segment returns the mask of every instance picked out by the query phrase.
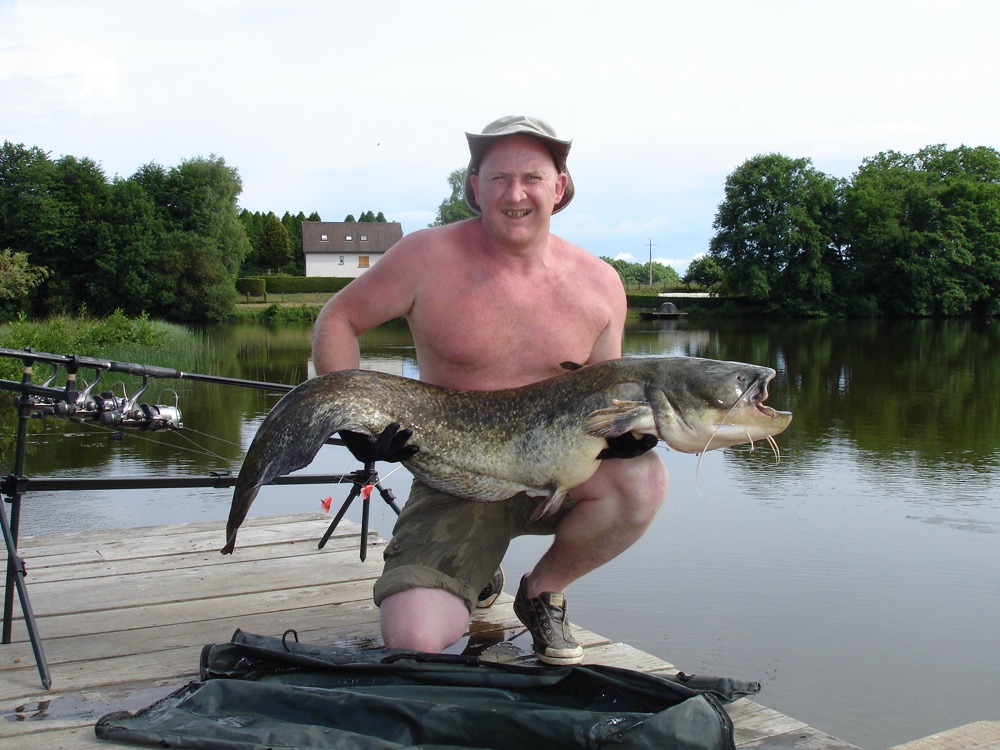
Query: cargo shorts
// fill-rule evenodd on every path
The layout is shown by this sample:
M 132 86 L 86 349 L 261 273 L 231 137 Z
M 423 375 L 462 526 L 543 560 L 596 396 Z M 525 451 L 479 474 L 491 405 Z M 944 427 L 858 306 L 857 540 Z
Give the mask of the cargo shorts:
M 512 539 L 518 536 L 554 534 L 559 521 L 573 503 L 568 500 L 556 514 L 531 522 L 531 516 L 544 500 L 521 493 L 504 501 L 485 503 L 464 500 L 433 489 L 415 479 L 408 498 L 395 524 L 392 537 L 384 552 L 384 569 L 373 590 L 376 606 L 387 596 L 414 588 L 441 588 L 465 600 L 471 614 L 475 608 L 479 594 L 499 566 Z

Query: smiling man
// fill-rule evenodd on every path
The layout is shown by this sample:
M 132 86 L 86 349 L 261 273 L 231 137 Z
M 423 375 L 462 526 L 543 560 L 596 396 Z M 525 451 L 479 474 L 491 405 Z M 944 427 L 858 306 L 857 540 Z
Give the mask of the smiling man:
M 565 162 L 572 142 L 558 138 L 546 121 L 517 115 L 492 122 L 479 134 L 466 133 L 471 154 L 465 187 L 466 201 L 480 216 L 459 223 L 417 231 L 401 239 L 375 265 L 327 303 L 317 319 L 312 342 L 317 373 L 359 367 L 358 335 L 388 320 L 405 316 L 413 336 L 421 380 L 451 389 L 488 390 L 521 386 L 563 373 L 562 362 L 592 363 L 619 357 L 626 310 L 625 293 L 612 266 L 550 232 L 551 215 L 567 207 L 576 189 Z M 636 440 L 625 434 L 599 456 L 606 459 L 591 480 L 569 492 L 569 501 L 557 515 L 534 522 L 529 519 L 540 500 L 522 495 L 499 503 L 481 504 L 448 496 L 415 481 L 385 552 L 385 567 L 374 591 L 386 647 L 436 652 L 462 638 L 474 607 L 491 605 L 504 582 L 499 566 L 511 539 L 522 534 L 554 534 L 552 546 L 521 581 L 513 607 L 532 636 L 534 652 L 544 664 L 572 664 L 582 660 L 583 652 L 567 625 L 565 590 L 574 581 L 620 554 L 642 536 L 667 494 L 668 477 L 661 460 L 648 450 L 656 440 Z M 361 460 L 398 460 L 407 449 L 405 429 L 390 452 Z

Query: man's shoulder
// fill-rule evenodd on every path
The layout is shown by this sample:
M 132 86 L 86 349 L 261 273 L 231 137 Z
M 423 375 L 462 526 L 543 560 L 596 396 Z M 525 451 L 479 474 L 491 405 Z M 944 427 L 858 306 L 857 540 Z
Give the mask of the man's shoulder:
M 406 235 L 396 244 L 402 252 L 446 252 L 465 245 L 482 235 L 481 223 L 478 218 L 474 218 L 440 226 L 434 226 L 421 229 Z
M 601 283 L 616 286 L 620 286 L 620 278 L 614 268 L 606 261 L 582 247 L 555 235 L 550 235 L 559 242 L 560 253 L 566 261 L 570 263 L 575 271 L 585 274 L 587 278 L 591 278 Z

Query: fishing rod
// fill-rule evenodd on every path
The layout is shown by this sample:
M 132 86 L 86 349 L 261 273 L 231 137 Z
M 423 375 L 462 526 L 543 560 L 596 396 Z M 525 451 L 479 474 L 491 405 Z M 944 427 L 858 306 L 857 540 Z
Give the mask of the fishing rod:
M 19 350 L 0 347 L 0 356 L 21 359 L 27 365 L 34 362 L 43 362 L 65 367 L 69 376 L 74 376 L 79 368 L 99 370 L 105 370 L 139 376 L 169 379 L 181 379 L 258 388 L 290 391 L 294 386 L 286 384 L 184 372 L 178 369 L 143 364 L 119 362 L 81 356 L 73 354 L 65 355 L 37 352 L 30 348 Z
M 176 391 L 174 405 L 140 403 L 139 398 L 147 389 L 150 378 L 188 380 L 284 392 L 292 390 L 294 385 L 186 372 L 172 368 L 91 358 L 73 354 L 65 355 L 37 352 L 30 348 L 21 350 L 0 347 L 0 357 L 21 359 L 25 369 L 21 381 L 0 379 L 0 389 L 18 392 L 31 400 L 30 406 L 41 416 L 59 416 L 80 422 L 92 418 L 107 426 L 135 428 L 152 431 L 183 428 Z M 109 389 L 93 394 L 104 371 L 142 377 L 142 387 L 130 397 L 123 389 L 119 396 Z M 31 369 L 36 362 L 53 365 L 53 374 L 41 384 L 31 383 Z M 81 369 L 95 371 L 95 379 L 81 390 L 77 375 Z M 65 384 L 60 387 L 52 386 L 63 369 L 66 375 Z
M 289 385 L 184 372 L 176 369 L 142 364 L 111 361 L 75 355 L 61 355 L 0 347 L 0 357 L 20 359 L 23 365 L 21 381 L 0 379 L 0 389 L 18 393 L 15 402 L 18 412 L 17 433 L 13 473 L 2 480 L 3 498 L 0 502 L 0 527 L 7 553 L 7 567 L 1 642 L 8 645 L 12 641 L 13 597 L 16 588 L 43 688 L 50 689 L 51 677 L 24 579 L 26 571 L 23 559 L 16 553 L 22 498 L 28 487 L 29 480 L 24 474 L 25 465 L 27 422 L 30 417 L 58 416 L 81 422 L 92 418 L 109 427 L 130 427 L 153 431 L 182 429 L 183 425 L 176 392 L 174 405 L 141 403 L 139 399 L 148 386 L 150 378 L 183 379 L 288 392 L 294 387 Z M 129 398 L 123 382 L 121 396 L 109 389 L 93 394 L 103 371 L 107 371 L 142 377 L 142 387 Z M 31 382 L 34 363 L 45 363 L 53 366 L 53 373 L 41 384 Z M 81 388 L 77 376 L 81 369 L 95 371 L 94 381 Z M 61 386 L 53 385 L 65 370 L 65 383 Z M 4 502 L 11 504 L 11 515 L 8 519 Z
M 16 589 L 43 687 L 48 691 L 52 681 L 24 578 L 27 570 L 17 548 L 22 497 L 30 489 L 64 490 L 205 487 L 232 487 L 236 481 L 229 471 L 214 472 L 210 477 L 129 478 L 117 477 L 100 480 L 72 479 L 29 480 L 25 473 L 27 422 L 30 417 L 58 416 L 79 422 L 94 420 L 108 427 L 141 429 L 151 431 L 183 429 L 176 391 L 174 405 L 141 403 L 138 399 L 147 389 L 150 378 L 180 379 L 282 392 L 292 391 L 294 385 L 185 372 L 172 368 L 91 358 L 78 355 L 61 355 L 0 347 L 0 357 L 20 359 L 23 365 L 21 381 L 0 379 L 0 389 L 19 393 L 14 401 L 18 412 L 14 473 L 0 479 L 0 524 L 7 553 L 7 571 L 0 643 L 11 644 L 14 595 Z M 389 506 L 399 515 L 400 510 L 390 489 L 382 486 L 373 462 L 366 462 L 362 470 L 335 476 L 306 476 L 277 478 L 273 484 L 352 483 L 352 490 L 319 543 L 322 550 L 355 497 L 363 497 L 360 558 L 365 561 L 369 518 L 369 496 L 375 487 Z M 104 370 L 142 377 L 142 387 L 130 397 L 121 382 L 122 394 L 118 395 L 109 389 L 93 394 Z M 54 366 L 52 374 L 42 383 L 32 382 L 33 366 L 39 362 Z M 81 369 L 95 371 L 95 379 L 81 389 L 77 376 Z M 328 444 L 344 445 L 343 439 L 330 437 Z M 65 370 L 65 384 L 53 385 Z M 5 503 L 11 505 L 11 514 L 8 520 Z

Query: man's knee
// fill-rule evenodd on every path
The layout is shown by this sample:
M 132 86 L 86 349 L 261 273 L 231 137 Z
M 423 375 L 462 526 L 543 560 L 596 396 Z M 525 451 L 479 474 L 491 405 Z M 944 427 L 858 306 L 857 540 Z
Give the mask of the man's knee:
M 605 461 L 593 478 L 570 493 L 570 497 L 577 501 L 596 500 L 610 501 L 615 506 L 621 522 L 633 525 L 644 525 L 650 523 L 666 498 L 669 487 L 669 475 L 661 459 L 653 451 L 631 459 L 614 459 Z
M 461 597 L 441 589 L 413 588 L 384 597 L 380 604 L 380 618 L 382 635 L 386 647 L 427 652 L 440 652 L 460 639 L 467 630 L 470 617 L 466 602 Z

